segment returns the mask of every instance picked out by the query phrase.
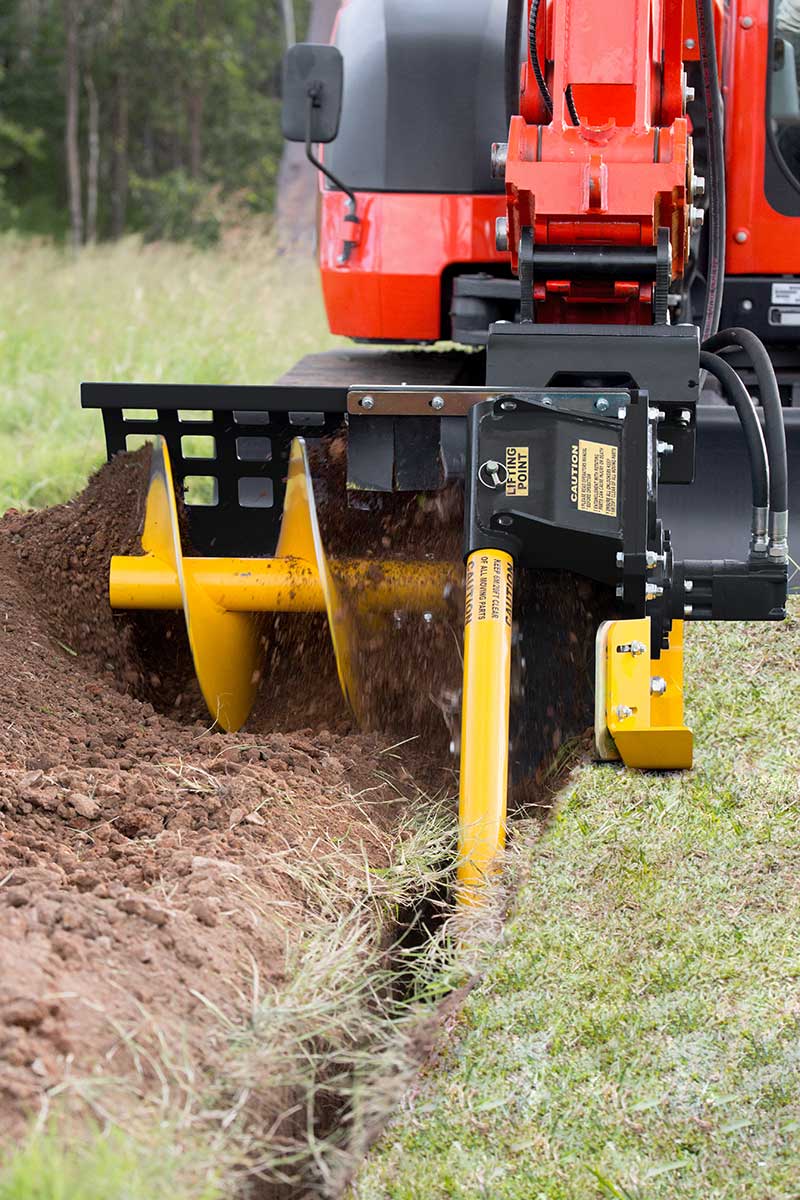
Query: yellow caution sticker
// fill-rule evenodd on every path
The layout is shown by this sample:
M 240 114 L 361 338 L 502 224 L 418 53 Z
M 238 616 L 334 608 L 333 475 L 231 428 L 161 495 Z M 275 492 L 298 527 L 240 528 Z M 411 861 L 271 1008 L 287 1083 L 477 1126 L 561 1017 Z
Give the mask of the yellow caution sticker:
M 465 624 L 488 621 L 502 622 L 510 627 L 512 623 L 513 593 L 513 561 L 504 553 L 485 552 L 473 554 L 467 562 Z
M 506 497 L 527 497 L 529 493 L 529 448 L 525 446 L 508 446 L 506 450 L 505 464 L 507 472 L 507 479 L 505 489 Z
M 571 447 L 570 484 L 570 498 L 579 510 L 613 517 L 617 517 L 618 499 L 618 451 L 616 446 L 581 439 Z

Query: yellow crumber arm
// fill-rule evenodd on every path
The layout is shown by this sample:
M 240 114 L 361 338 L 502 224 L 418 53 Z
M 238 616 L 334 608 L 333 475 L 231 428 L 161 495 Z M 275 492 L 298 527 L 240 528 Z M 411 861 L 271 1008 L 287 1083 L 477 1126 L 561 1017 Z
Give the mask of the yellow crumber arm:
M 478 551 L 469 556 L 467 563 L 459 818 L 459 901 L 466 904 L 477 903 L 505 843 L 507 806 L 513 587 L 513 560 L 503 551 Z

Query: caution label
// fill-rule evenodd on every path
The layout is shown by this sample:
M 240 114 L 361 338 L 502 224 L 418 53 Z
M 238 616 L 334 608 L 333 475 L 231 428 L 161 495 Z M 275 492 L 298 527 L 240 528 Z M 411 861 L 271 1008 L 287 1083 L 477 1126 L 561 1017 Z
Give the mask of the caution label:
M 469 624 L 486 621 L 503 622 L 510 627 L 512 623 L 513 591 L 513 563 L 492 553 L 480 553 L 471 556 L 467 565 L 465 623 Z
M 570 498 L 579 510 L 613 517 L 617 517 L 618 495 L 618 452 L 616 447 L 608 444 L 580 439 L 571 449 L 570 480 Z
M 505 492 L 507 497 L 527 497 L 529 493 L 529 448 L 525 446 L 508 446 L 506 450 L 506 458 L 505 462 L 507 473 Z

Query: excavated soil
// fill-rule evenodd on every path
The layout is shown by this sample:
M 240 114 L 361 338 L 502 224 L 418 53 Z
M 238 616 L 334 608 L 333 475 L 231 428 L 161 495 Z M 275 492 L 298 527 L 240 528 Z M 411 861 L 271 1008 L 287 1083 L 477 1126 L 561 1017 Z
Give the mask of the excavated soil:
M 178 1046 L 197 1070 L 212 1068 L 221 1030 L 213 1009 L 238 1017 L 250 989 L 245 967 L 257 962 L 262 987 L 282 979 L 286 951 L 303 919 L 306 900 L 288 863 L 312 862 L 320 844 L 383 867 L 404 796 L 414 794 L 412 775 L 439 786 L 418 755 L 386 755 L 387 738 L 353 731 L 330 674 L 334 667 L 314 625 L 305 635 L 314 647 L 292 665 L 296 713 L 304 712 L 303 699 L 323 696 L 327 720 L 295 721 L 268 684 L 248 732 L 229 737 L 213 730 L 190 677 L 183 631 L 171 614 L 142 617 L 111 613 L 106 595 L 109 554 L 135 549 L 142 519 L 148 460 L 142 452 L 103 469 L 79 498 L 61 508 L 30 514 L 8 513 L 0 523 L 0 967 L 0 1138 L 12 1137 L 63 1082 L 128 1073 L 145 1090 L 162 1084 L 131 1046 L 144 1026 Z
M 356 630 L 363 727 L 377 732 L 358 732 L 340 696 L 327 626 L 322 618 L 273 617 L 264 622 L 264 670 L 260 699 L 245 733 L 224 736 L 211 725 L 192 675 L 181 615 L 112 613 L 106 597 L 110 554 L 138 552 L 150 455 L 145 451 L 116 458 L 68 505 L 37 513 L 8 513 L 0 522 L 0 1013 L 0 1139 L 18 1136 L 30 1114 L 84 1080 L 128 1076 L 144 1094 L 165 1084 L 138 1049 L 143 1032 L 182 1049 L 188 1071 L 212 1073 L 224 1032 L 216 1011 L 243 1019 L 256 962 L 262 987 L 283 980 L 287 950 L 308 914 L 308 897 L 286 863 L 312 862 L 321 843 L 383 867 L 406 798 L 422 788 L 453 791 L 461 661 L 461 588 L 456 585 L 442 612 L 364 616 L 357 596 L 345 596 Z M 570 579 L 530 577 L 517 592 L 531 618 L 526 636 L 518 640 L 515 671 L 514 770 L 523 801 L 565 739 L 591 724 L 591 639 L 606 598 Z M 318 492 L 323 537 L 332 555 L 460 560 L 461 510 L 457 491 L 430 497 L 363 497 L 353 506 L 343 502 L 344 471 L 341 447 L 332 445 L 326 456 L 328 474 Z M 391 742 L 407 738 L 401 757 L 385 752 Z

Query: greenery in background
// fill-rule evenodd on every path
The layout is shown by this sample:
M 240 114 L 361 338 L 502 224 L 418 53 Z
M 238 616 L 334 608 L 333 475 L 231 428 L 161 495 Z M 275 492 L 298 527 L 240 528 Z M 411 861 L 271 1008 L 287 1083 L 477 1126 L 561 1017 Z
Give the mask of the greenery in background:
M 69 499 L 83 486 L 88 473 L 104 459 L 101 415 L 80 409 L 79 386 L 82 380 L 238 384 L 268 384 L 305 354 L 337 344 L 328 333 L 314 267 L 278 258 L 270 240 L 244 234 L 205 254 L 190 247 L 164 244 L 143 247 L 134 239 L 86 250 L 77 258 L 65 250 L 8 235 L 0 240 L 0 421 L 0 513 L 8 506 L 40 506 Z
M 698 761 L 692 774 L 645 773 L 592 764 L 581 768 L 543 838 L 520 847 L 527 879 L 488 974 L 467 1000 L 456 1028 L 362 1173 L 354 1193 L 361 1200 L 759 1200 L 797 1200 L 800 1123 L 800 949 L 797 938 L 800 819 L 797 738 L 800 703 L 800 622 L 797 611 L 783 626 L 691 626 L 687 672 L 688 719 L 695 729 Z
M 206 245 L 219 223 L 221 199 L 248 212 L 271 212 L 282 147 L 279 126 L 280 65 L 286 38 L 281 0 L 9 0 L 0 10 L 0 227 L 64 237 L 69 225 L 65 153 L 68 23 L 74 23 L 76 35 L 76 98 L 79 109 L 77 139 L 84 204 L 88 206 L 92 93 L 97 101 L 97 233 L 100 238 L 137 230 L 149 238 L 191 237 Z M 300 34 L 307 28 L 310 0 L 294 0 L 295 23 Z

